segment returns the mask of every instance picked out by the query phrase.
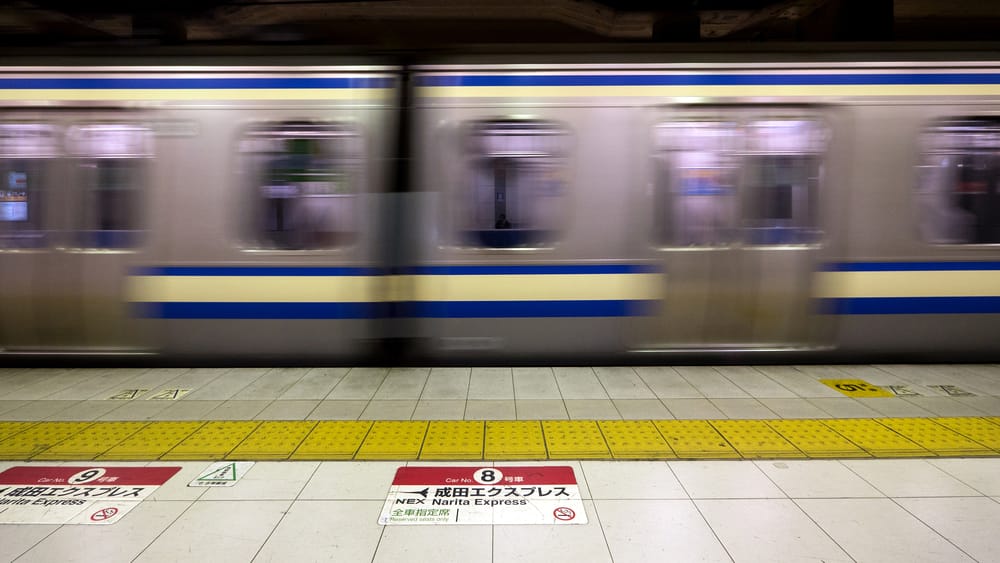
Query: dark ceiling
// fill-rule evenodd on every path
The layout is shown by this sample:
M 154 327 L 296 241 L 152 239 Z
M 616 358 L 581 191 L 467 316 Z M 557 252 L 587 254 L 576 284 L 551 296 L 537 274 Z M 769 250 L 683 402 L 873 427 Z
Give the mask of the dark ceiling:
M 1000 2 L 985 0 L 704 0 L 424 0 L 144 0 L 32 0 L 0 4 L 0 46 L 147 45 L 170 44 L 205 45 L 258 45 L 265 44 L 362 45 L 397 48 L 476 43 L 607 43 L 767 41 L 823 42 L 828 41 L 992 41 L 1000 38 Z

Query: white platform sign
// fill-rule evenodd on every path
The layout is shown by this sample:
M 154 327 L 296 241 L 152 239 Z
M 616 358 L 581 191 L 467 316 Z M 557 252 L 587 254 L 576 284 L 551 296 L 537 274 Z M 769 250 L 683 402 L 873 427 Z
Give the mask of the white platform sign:
M 16 466 L 0 472 L 0 524 L 113 524 L 179 471 L 181 467 L 132 467 L 114 466 L 110 467 L 62 466 Z
M 587 519 L 572 466 L 513 466 L 509 467 L 401 467 L 397 471 L 378 522 L 384 525 L 467 524 L 587 524 Z
M 238 480 L 244 476 L 254 464 L 256 462 L 218 462 L 211 465 L 199 474 L 199 476 L 188 484 L 189 487 L 227 487 L 234 486 Z

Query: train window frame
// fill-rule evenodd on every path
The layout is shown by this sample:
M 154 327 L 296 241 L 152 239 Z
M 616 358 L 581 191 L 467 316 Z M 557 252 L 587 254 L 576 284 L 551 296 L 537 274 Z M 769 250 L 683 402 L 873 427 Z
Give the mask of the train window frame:
M 995 248 L 1000 245 L 1000 114 L 984 112 L 974 114 L 943 116 L 925 122 L 920 131 L 916 170 L 913 190 L 914 230 L 918 239 L 925 245 L 944 248 Z M 974 180 L 964 180 L 959 176 L 966 165 L 961 162 L 948 163 L 949 160 L 961 161 L 972 154 L 983 155 L 990 157 L 992 175 L 984 181 L 983 190 L 957 189 L 964 184 L 972 184 Z M 985 194 L 992 201 L 994 207 L 978 205 L 970 198 Z M 978 237 L 982 228 L 989 229 L 991 241 L 968 240 L 972 234 Z M 959 141 L 965 130 L 980 130 L 978 139 Z M 990 224 L 982 226 L 978 211 L 993 211 Z M 951 199 L 957 196 L 965 198 L 964 202 Z M 972 205 L 976 209 L 968 209 L 965 204 Z
M 237 179 L 237 190 L 239 201 L 238 238 L 243 251 L 270 253 L 333 253 L 350 252 L 360 244 L 365 228 L 362 197 L 369 192 L 366 169 L 370 152 L 368 137 L 360 123 L 349 119 L 291 119 L 256 120 L 245 125 L 239 132 L 236 139 Z M 266 197 L 262 191 L 266 186 L 260 185 L 259 172 L 269 169 L 257 162 L 266 159 L 279 160 L 289 152 L 244 148 L 256 140 L 262 145 L 275 139 L 300 140 L 304 138 L 327 140 L 345 138 L 352 144 L 339 157 L 349 162 L 345 172 L 329 173 L 347 178 L 342 182 L 349 186 L 344 194 L 302 194 L 293 190 L 298 198 L 325 197 L 350 197 L 353 214 L 349 214 L 350 231 L 320 231 L 313 229 L 310 233 L 323 233 L 318 235 L 333 233 L 345 234 L 347 240 L 338 244 L 304 245 L 289 244 L 285 246 L 265 243 L 261 221 L 265 220 L 266 208 L 262 202 Z M 283 195 L 272 189 L 273 199 L 286 199 Z M 287 184 L 302 183 L 294 180 L 287 180 Z M 328 159 L 334 154 L 332 150 L 326 154 Z M 282 134 L 290 131 L 300 136 Z M 296 175 L 286 171 L 288 175 Z
M 47 131 L 49 140 L 39 151 L 22 153 L 7 147 L 6 136 L 0 134 L 0 173 L 4 173 L 3 184 L 0 188 L 0 203 L 6 208 L 0 211 L 5 214 L 20 215 L 19 206 L 9 206 L 5 204 L 24 203 L 25 225 L 32 223 L 28 228 L 20 228 L 21 219 L 0 220 L 0 251 L 18 251 L 48 248 L 52 245 L 51 205 L 48 200 L 51 196 L 53 177 L 59 177 L 65 156 L 62 146 L 65 130 L 60 125 L 44 119 L 2 119 L 0 123 L 0 129 L 28 128 Z M 7 161 L 20 161 L 37 163 L 37 170 L 31 174 L 40 176 L 40 187 L 34 190 L 27 170 L 20 173 L 16 170 L 8 168 Z M 13 184 L 23 178 L 25 182 L 25 193 L 23 202 L 14 192 L 18 191 Z M 30 194 L 37 194 L 38 201 L 33 204 L 29 199 Z M 32 208 L 39 210 L 32 215 Z M 33 221 L 28 217 L 37 217 Z
M 149 229 L 147 207 L 151 193 L 152 163 L 155 157 L 155 129 L 141 120 L 94 120 L 76 122 L 67 126 L 65 132 L 66 153 L 70 166 L 70 176 L 79 189 L 76 195 L 80 211 L 71 218 L 71 243 L 74 248 L 87 251 L 135 253 L 144 247 Z M 95 209 L 121 208 L 106 196 L 117 193 L 127 193 L 125 214 L 118 213 L 118 218 L 127 217 L 125 221 L 132 228 L 104 228 L 96 225 L 104 220 L 104 211 L 91 212 Z M 87 146 L 84 132 L 125 132 L 137 138 L 98 148 Z M 100 178 L 123 177 L 117 173 L 125 169 L 125 182 L 110 188 Z M 102 164 L 122 165 L 102 168 Z M 115 171 L 109 176 L 105 173 L 109 170 Z
M 820 108 L 737 106 L 699 107 L 679 108 L 660 115 L 651 123 L 651 171 L 649 207 L 652 211 L 648 218 L 647 240 L 653 249 L 663 251 L 695 250 L 700 251 L 724 250 L 736 248 L 802 247 L 818 247 L 823 245 L 826 238 L 822 209 L 823 192 L 827 190 L 826 168 L 832 139 L 831 127 Z M 683 143 L 669 147 L 661 138 L 663 130 L 676 126 L 692 126 L 699 124 L 729 125 L 735 146 L 725 148 L 733 162 L 719 169 L 734 169 L 732 184 L 721 185 L 712 193 L 732 195 L 726 229 L 732 233 L 715 242 L 706 244 L 682 244 L 675 233 L 668 239 L 665 235 L 673 232 L 674 228 L 663 224 L 661 209 L 667 209 L 670 214 L 676 205 L 677 189 L 666 184 L 678 181 L 670 176 L 675 166 L 670 161 L 676 157 L 670 154 L 694 149 L 679 148 Z M 753 159 L 776 156 L 813 158 L 815 175 L 806 177 L 806 185 L 789 187 L 790 198 L 796 187 L 807 194 L 804 214 L 808 220 L 801 225 L 793 224 L 784 233 L 766 232 L 782 229 L 771 226 L 758 226 L 762 220 L 756 212 L 761 186 L 753 186 L 755 168 L 751 163 Z M 758 123 L 807 123 L 811 135 L 806 148 L 788 149 L 755 149 L 753 130 Z M 803 206 L 790 203 L 793 209 L 802 210 Z
M 451 229 L 444 246 L 463 251 L 520 254 L 552 251 L 563 242 L 572 219 L 573 169 L 572 162 L 575 149 L 575 133 L 566 121 L 548 118 L 502 115 L 464 120 L 457 127 L 457 139 L 462 157 L 458 175 L 451 180 L 445 210 Z M 548 215 L 547 228 L 517 228 L 507 215 L 507 204 L 513 200 L 517 206 L 524 199 L 535 202 L 544 197 L 555 200 L 555 212 Z M 490 129 L 513 132 L 510 136 L 529 137 L 517 131 L 539 131 L 537 135 L 531 135 L 542 148 L 535 147 L 531 150 L 505 150 L 495 139 L 503 135 L 486 136 Z M 528 168 L 527 178 L 536 177 L 529 185 L 519 184 L 514 198 L 507 198 L 507 186 L 503 185 L 503 195 L 497 195 L 496 178 L 506 179 L 510 170 L 518 175 Z M 480 216 L 486 207 L 481 187 L 493 185 L 492 216 L 488 222 L 481 221 L 482 217 L 470 220 L 470 215 Z M 517 163 L 507 162 L 502 175 L 495 168 L 497 161 L 521 161 L 538 158 L 537 170 Z M 487 184 L 480 181 L 491 164 L 494 168 L 493 184 Z M 554 139 L 549 148 L 537 140 L 545 137 Z M 531 214 L 546 207 L 528 203 Z M 523 199 L 526 189 L 537 192 Z M 556 186 L 555 193 L 541 193 Z M 535 236 L 542 236 L 541 240 L 530 240 Z

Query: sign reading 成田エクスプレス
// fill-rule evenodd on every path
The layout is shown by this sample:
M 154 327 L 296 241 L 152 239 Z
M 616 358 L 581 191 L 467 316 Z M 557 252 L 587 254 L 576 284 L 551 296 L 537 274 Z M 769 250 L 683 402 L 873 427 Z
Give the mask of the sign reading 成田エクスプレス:
M 381 525 L 452 524 L 586 524 L 587 520 L 573 469 L 568 466 L 512 466 L 508 467 L 401 467 L 397 471 L 379 519 Z
M 0 524 L 113 524 L 181 469 L 180 467 L 18 466 L 0 472 Z

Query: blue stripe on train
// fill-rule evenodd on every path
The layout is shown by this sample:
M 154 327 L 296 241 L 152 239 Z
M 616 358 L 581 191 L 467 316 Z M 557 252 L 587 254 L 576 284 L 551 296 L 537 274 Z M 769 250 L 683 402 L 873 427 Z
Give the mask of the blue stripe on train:
M 149 302 L 134 304 L 138 316 L 150 318 L 177 319 L 366 319 L 387 317 L 389 313 L 389 305 L 384 303 L 296 302 L 287 303 L 283 302 Z
M 384 274 L 384 269 L 366 267 L 344 267 L 250 266 L 169 266 L 167 267 L 142 267 L 131 269 L 131 275 L 146 276 L 375 276 Z
M 102 89 L 153 89 L 157 90 L 174 89 L 343 89 L 366 88 L 390 88 L 394 86 L 394 78 L 386 77 L 283 77 L 229 78 L 182 78 L 178 77 L 152 78 L 113 77 L 115 78 L 0 78 L 0 89 L 62 89 L 79 90 Z
M 564 265 L 553 265 L 549 264 L 535 265 L 527 264 L 523 265 L 489 265 L 427 266 L 403 268 L 399 273 L 406 275 L 544 275 L 573 274 L 623 274 L 658 273 L 662 271 L 659 267 L 651 266 L 622 264 Z
M 657 302 L 641 300 L 567 300 L 563 301 L 454 301 L 408 302 L 400 303 L 399 314 L 404 317 L 423 318 L 527 318 L 560 317 L 625 317 L 645 314 L 655 306 Z
M 620 75 L 590 74 L 562 75 L 512 74 L 440 75 L 418 76 L 415 85 L 426 87 L 442 87 L 567 86 L 751 86 L 846 85 L 947 85 L 970 84 L 1000 84 L 1000 74 L 990 73 L 948 73 L 858 74 L 811 73 L 807 74 L 624 74 Z
M 826 264 L 822 267 L 822 271 L 835 272 L 866 272 L 889 271 L 965 271 L 988 270 L 1000 270 L 1000 262 L 992 261 L 946 261 L 942 262 L 862 262 L 834 263 Z
M 923 314 L 989 314 L 1000 313 L 1000 297 L 996 296 L 977 297 L 907 297 L 829 298 L 820 300 L 821 311 L 828 314 L 847 315 Z

